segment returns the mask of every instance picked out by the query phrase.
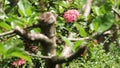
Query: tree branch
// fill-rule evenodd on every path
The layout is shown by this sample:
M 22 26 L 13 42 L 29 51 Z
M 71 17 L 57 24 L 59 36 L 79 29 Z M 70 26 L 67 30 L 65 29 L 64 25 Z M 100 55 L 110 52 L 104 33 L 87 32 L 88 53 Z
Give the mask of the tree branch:
M 33 41 L 37 41 L 44 42 L 51 44 L 52 44 L 52 41 L 46 36 L 42 34 L 30 33 L 28 33 L 24 30 L 19 27 L 16 27 L 15 29 L 15 33 L 19 35 L 25 39 Z
M 90 37 L 87 37 L 83 38 L 68 38 L 69 40 L 74 42 L 75 41 L 86 40 L 90 39 Z
M 115 15 L 116 13 L 120 18 L 120 15 L 118 11 L 114 8 L 111 9 L 114 11 Z
M 13 34 L 15 33 L 15 32 L 14 28 L 13 30 L 7 32 L 3 32 L 5 33 L 0 34 L 0 37 Z M 27 30 L 32 28 L 39 27 L 40 27 L 40 23 L 36 23 L 38 24 L 34 24 L 30 26 L 25 27 L 22 29 L 27 29 Z
M 93 33 L 92 35 L 87 37 L 81 38 L 74 38 L 70 37 L 67 39 L 74 42 L 75 41 L 85 40 L 89 40 L 94 37 L 100 34 L 96 33 Z
M 85 8 L 84 15 L 86 18 L 90 13 L 91 9 L 91 5 L 93 0 L 87 0 L 86 5 L 85 3 L 85 7 L 84 10 Z
M 84 53 L 87 48 L 85 45 L 83 46 L 81 46 L 76 52 L 71 55 L 62 57 L 52 56 L 40 56 L 33 54 L 27 53 L 28 55 L 36 57 L 39 57 L 43 59 L 47 59 L 51 61 L 53 62 L 51 63 L 59 64 L 64 63 L 70 61 L 71 61 L 76 58 L 79 57 L 83 57 L 81 55 Z
M 0 33 L 0 37 L 7 35 L 10 35 L 14 33 L 14 30 L 10 30 L 12 31 L 5 32 L 1 34 Z
M 47 59 L 51 59 L 53 57 L 51 56 L 44 56 L 40 55 L 40 56 L 32 53 L 26 52 L 29 56 L 38 57 L 38 58 Z
M 81 56 L 81 54 L 83 54 L 87 47 L 85 46 L 83 46 L 79 48 L 78 51 L 77 51 L 71 55 L 67 57 L 55 57 L 55 56 L 51 58 L 51 61 L 56 64 L 59 64 L 64 63 L 70 61 L 74 60 L 73 59 Z

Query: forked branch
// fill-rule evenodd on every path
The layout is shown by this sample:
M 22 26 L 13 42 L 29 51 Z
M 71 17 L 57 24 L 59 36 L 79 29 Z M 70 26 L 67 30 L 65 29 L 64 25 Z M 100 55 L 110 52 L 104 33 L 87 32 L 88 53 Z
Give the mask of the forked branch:
M 56 64 L 59 64 L 64 63 L 70 61 L 71 61 L 76 58 L 81 56 L 81 53 L 82 55 L 87 48 L 86 46 L 83 46 L 79 48 L 76 52 L 71 55 L 67 57 L 55 57 L 55 56 L 51 58 L 52 62 Z
M 42 34 L 33 33 L 29 33 L 19 27 L 16 27 L 14 31 L 15 33 L 19 35 L 25 39 L 32 41 L 47 42 L 45 43 L 47 43 L 51 44 L 52 42 L 48 37 Z

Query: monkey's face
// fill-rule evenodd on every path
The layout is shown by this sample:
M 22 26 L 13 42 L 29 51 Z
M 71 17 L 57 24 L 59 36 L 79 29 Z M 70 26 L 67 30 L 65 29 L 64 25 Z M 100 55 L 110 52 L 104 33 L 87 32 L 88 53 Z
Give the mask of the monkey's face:
M 40 17 L 40 21 L 41 21 L 45 22 L 42 24 L 51 24 L 56 22 L 56 19 L 57 15 L 52 13 L 53 12 L 47 12 L 43 13 Z

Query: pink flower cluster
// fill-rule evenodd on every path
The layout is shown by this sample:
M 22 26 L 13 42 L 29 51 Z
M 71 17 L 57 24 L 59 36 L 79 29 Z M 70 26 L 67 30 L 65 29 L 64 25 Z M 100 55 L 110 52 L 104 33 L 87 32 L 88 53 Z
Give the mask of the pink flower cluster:
M 79 17 L 79 12 L 77 10 L 73 9 L 71 10 L 69 10 L 64 13 L 64 16 L 63 16 L 67 23 L 68 22 L 73 22 L 77 21 L 78 15 Z
M 25 64 L 25 60 L 21 58 L 22 59 L 17 60 L 12 63 L 13 66 L 23 66 L 21 65 Z

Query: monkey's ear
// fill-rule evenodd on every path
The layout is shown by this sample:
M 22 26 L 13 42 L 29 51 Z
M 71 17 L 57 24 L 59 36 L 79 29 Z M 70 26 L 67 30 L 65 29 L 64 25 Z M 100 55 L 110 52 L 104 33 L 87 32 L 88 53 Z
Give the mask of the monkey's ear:
M 46 14 L 44 13 L 40 16 L 40 20 L 43 20 L 41 21 L 45 20 L 46 16 Z

